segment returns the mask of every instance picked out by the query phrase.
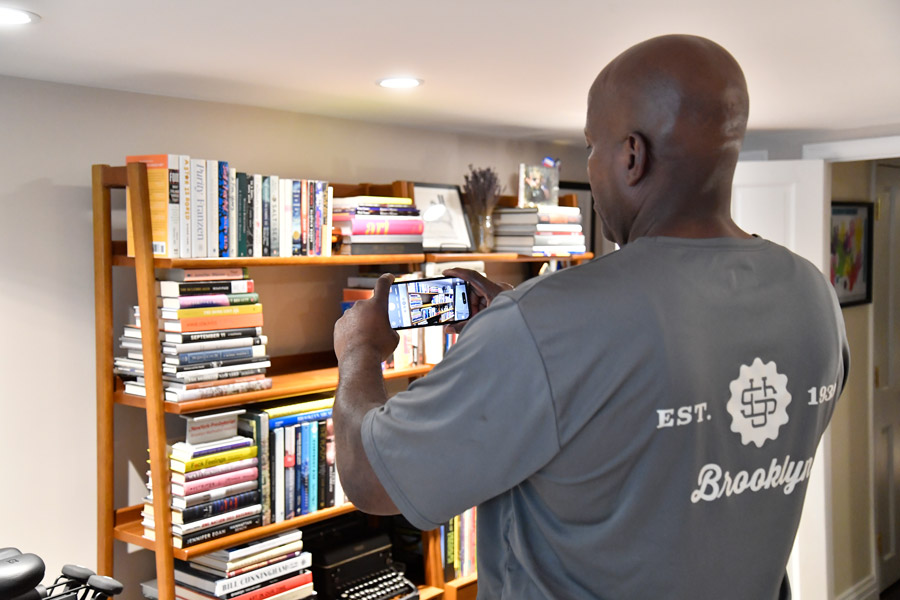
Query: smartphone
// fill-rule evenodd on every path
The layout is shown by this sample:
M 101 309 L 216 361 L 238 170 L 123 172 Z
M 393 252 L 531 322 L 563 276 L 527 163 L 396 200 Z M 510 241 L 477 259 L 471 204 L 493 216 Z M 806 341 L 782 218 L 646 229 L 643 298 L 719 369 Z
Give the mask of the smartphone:
M 401 329 L 449 324 L 467 320 L 471 316 L 470 307 L 470 291 L 468 283 L 463 279 L 455 277 L 439 277 L 426 279 L 403 281 L 392 284 L 389 295 L 389 318 L 392 329 Z

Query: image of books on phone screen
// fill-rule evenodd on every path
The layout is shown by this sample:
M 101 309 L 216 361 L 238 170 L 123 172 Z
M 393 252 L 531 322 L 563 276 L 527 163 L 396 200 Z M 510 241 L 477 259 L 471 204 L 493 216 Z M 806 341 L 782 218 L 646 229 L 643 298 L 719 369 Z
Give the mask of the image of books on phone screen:
M 397 282 L 391 285 L 389 297 L 389 318 L 392 329 L 400 329 L 448 324 L 466 320 L 470 317 L 469 290 L 467 282 L 463 279 L 452 277 L 443 277 Z

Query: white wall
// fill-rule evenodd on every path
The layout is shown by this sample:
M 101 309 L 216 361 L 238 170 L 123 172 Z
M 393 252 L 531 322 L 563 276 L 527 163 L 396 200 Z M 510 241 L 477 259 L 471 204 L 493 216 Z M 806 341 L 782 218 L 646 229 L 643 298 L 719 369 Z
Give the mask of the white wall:
M 0 457 L 4 493 L 0 495 L 0 545 L 37 553 L 47 561 L 49 579 L 65 562 L 96 566 L 96 475 L 91 180 L 92 163 L 123 164 L 126 154 L 176 153 L 226 160 L 243 170 L 301 178 L 319 178 L 343 183 L 388 182 L 397 179 L 462 184 L 468 165 L 495 167 L 512 194 L 518 162 L 539 161 L 546 153 L 563 158 L 562 179 L 584 180 L 584 151 L 580 149 L 359 123 L 281 112 L 118 92 L 0 77 L 0 272 L 3 278 L 0 306 L 5 337 L 0 354 Z M 344 268 L 261 269 L 253 273 L 267 291 L 267 314 L 279 323 L 278 336 L 271 336 L 273 354 L 329 349 Z M 139 503 L 147 445 L 143 411 L 116 406 L 116 504 Z M 142 550 L 129 555 L 117 542 L 116 575 L 127 584 L 126 598 L 140 598 L 136 583 L 153 575 L 152 554 Z M 128 270 L 116 269 L 117 323 L 134 301 L 133 278 Z

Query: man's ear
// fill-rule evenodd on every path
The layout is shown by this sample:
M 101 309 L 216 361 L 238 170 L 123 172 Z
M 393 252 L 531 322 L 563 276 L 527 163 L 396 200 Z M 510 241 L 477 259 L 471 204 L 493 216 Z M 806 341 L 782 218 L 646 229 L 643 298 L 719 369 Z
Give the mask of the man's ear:
M 624 142 L 624 151 L 627 159 L 626 164 L 625 183 L 630 186 L 638 184 L 644 177 L 649 166 L 648 144 L 646 138 L 639 132 L 630 132 Z

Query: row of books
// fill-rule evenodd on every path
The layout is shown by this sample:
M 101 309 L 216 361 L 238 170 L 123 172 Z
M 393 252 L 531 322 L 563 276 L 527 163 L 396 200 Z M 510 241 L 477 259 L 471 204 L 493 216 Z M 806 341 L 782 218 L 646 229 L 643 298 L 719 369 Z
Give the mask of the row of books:
M 199 556 L 187 561 L 176 560 L 174 569 L 175 595 L 180 600 L 297 600 L 315 595 L 313 577 L 310 568 L 312 564 L 311 554 L 305 549 L 301 530 L 290 530 L 269 537 Z
M 126 163 L 142 162 L 147 165 L 153 252 L 155 256 L 173 258 L 247 257 L 315 255 L 331 256 L 332 188 L 324 181 L 240 172 L 226 161 L 192 158 L 186 155 L 161 154 L 127 156 Z M 128 256 L 134 256 L 130 196 L 127 200 Z
M 157 304 L 163 384 L 166 400 L 175 402 L 201 399 L 271 388 L 272 382 L 266 375 L 266 369 L 271 365 L 267 351 L 267 337 L 262 333 L 263 317 L 262 306 L 252 280 L 245 268 L 223 269 L 158 269 Z M 125 326 L 119 344 L 125 355 L 115 358 L 115 371 L 124 381 L 126 393 L 146 397 L 140 308 L 133 307 L 133 323 Z
M 339 253 L 353 255 L 422 253 L 423 246 L 424 221 L 411 198 L 368 196 L 358 196 L 347 198 L 334 198 L 333 203 L 333 223 L 335 232 L 339 234 Z
M 475 573 L 477 569 L 476 534 L 477 526 L 477 507 L 473 507 L 454 517 L 440 527 L 441 557 L 442 555 L 445 582 Z
M 276 523 L 327 508 L 343 505 L 346 501 L 335 465 L 332 415 L 333 397 L 315 399 L 297 398 L 291 403 L 268 407 L 247 409 L 238 419 L 238 431 L 259 445 L 260 481 L 262 524 Z
M 492 216 L 492 222 L 495 228 L 494 249 L 499 252 L 512 252 L 534 256 L 566 256 L 586 253 L 586 243 L 582 228 L 582 215 L 579 207 L 548 205 L 538 205 L 527 208 L 503 208 L 495 209 Z

